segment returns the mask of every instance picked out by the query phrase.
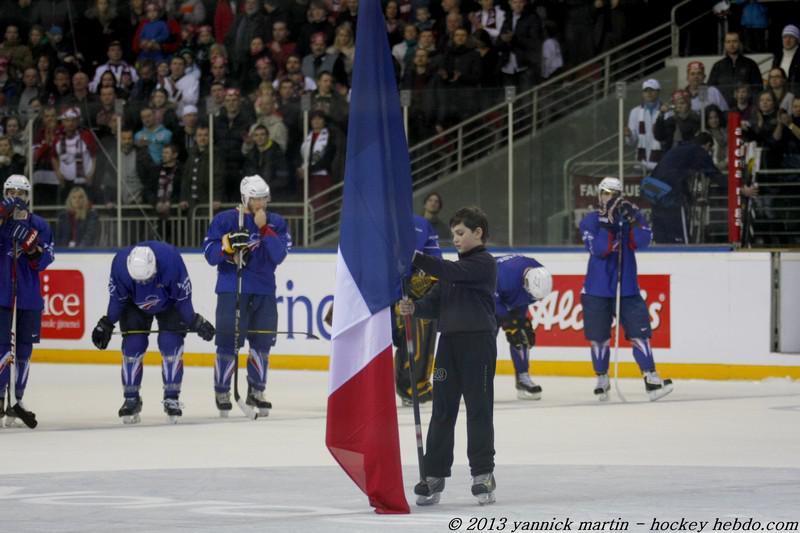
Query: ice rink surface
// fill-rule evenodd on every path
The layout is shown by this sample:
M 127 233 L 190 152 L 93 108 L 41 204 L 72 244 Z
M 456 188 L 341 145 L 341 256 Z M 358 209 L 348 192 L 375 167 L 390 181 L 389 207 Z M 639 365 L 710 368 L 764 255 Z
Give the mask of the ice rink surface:
M 414 506 L 412 489 L 418 478 L 412 413 L 410 408 L 398 408 L 406 490 L 412 515 L 380 516 L 373 514 L 365 499 L 324 448 L 327 372 L 271 371 L 267 395 L 275 407 L 266 420 L 246 421 L 235 408 L 230 419 L 218 419 L 213 401 L 211 368 L 186 368 L 182 398 L 185 414 L 178 425 L 167 425 L 161 407 L 160 367 L 145 366 L 142 424 L 124 427 L 116 416 L 122 400 L 118 366 L 33 364 L 26 406 L 37 413 L 39 428 L 1 428 L 0 532 L 126 531 L 421 532 L 485 530 L 520 531 L 532 521 L 565 524 L 575 532 L 582 521 L 606 531 L 700 531 L 722 531 L 722 522 L 756 523 L 756 531 L 799 529 L 777 521 L 800 521 L 800 383 L 779 379 L 754 382 L 676 381 L 675 393 L 656 403 L 648 402 L 640 380 L 619 381 L 628 402 L 597 403 L 592 396 L 593 378 L 534 378 L 544 388 L 542 401 L 517 401 L 511 376 L 497 376 L 495 409 L 497 504 L 480 508 L 471 496 L 463 408 L 457 431 L 454 470 L 439 505 L 427 509 Z M 431 408 L 426 404 L 421 415 L 426 427 Z

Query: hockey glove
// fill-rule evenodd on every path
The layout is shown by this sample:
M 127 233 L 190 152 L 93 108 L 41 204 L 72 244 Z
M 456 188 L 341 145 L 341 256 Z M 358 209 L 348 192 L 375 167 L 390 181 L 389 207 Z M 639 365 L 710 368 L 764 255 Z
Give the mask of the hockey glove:
M 215 330 L 214 326 L 198 313 L 195 313 L 191 328 L 191 329 L 197 333 L 199 337 L 205 341 L 211 341 L 215 334 Z
M 409 288 L 409 296 L 415 300 L 420 298 L 427 294 L 437 279 L 421 271 L 416 271 L 410 278 L 408 286 Z
M 18 242 L 26 254 L 31 254 L 37 252 L 37 243 L 38 231 L 35 229 L 30 227 L 27 222 L 16 221 L 12 230 L 12 238 Z
M 225 253 L 232 255 L 241 247 L 246 247 L 250 237 L 249 232 L 244 229 L 233 232 L 229 232 L 222 237 L 222 248 Z
M 535 345 L 535 334 L 530 320 L 525 316 L 509 316 L 502 319 L 501 324 L 507 339 L 508 343 L 514 346 L 520 347 L 524 345 L 531 346 Z
M 0 200 L 0 219 L 4 220 L 9 218 L 13 213 L 16 206 L 15 198 L 5 197 Z
M 636 205 L 628 201 L 622 201 L 617 209 L 620 216 L 627 222 L 632 225 L 637 222 L 637 214 L 639 210 Z
M 110 341 L 114 328 L 114 324 L 110 322 L 107 316 L 103 316 L 98 322 L 92 333 L 92 342 L 98 349 L 102 350 L 106 349 Z

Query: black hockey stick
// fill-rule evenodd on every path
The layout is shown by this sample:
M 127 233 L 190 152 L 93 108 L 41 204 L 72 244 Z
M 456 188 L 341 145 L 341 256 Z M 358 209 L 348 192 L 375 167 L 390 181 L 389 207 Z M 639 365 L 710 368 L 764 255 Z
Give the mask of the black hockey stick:
M 417 451 L 419 467 L 420 482 L 424 484 L 426 480 L 424 469 L 424 455 L 422 435 L 419 397 L 415 377 L 414 348 L 411 327 L 412 329 L 412 320 L 411 315 L 404 315 L 404 319 L 406 348 L 409 365 L 409 381 L 411 390 L 413 413 L 414 417 Z M 408 300 L 406 281 L 403 279 L 403 300 L 407 302 Z
M 235 365 L 233 371 L 233 382 L 234 398 L 238 406 L 247 417 L 253 420 L 258 419 L 258 411 L 247 405 L 245 401 L 241 398 L 238 387 L 239 348 L 240 306 L 242 283 L 243 253 L 243 249 L 239 247 L 238 254 L 238 259 L 236 262 L 236 284 L 234 326 L 234 337 Z M 239 228 L 244 227 L 244 210 L 246 206 L 244 204 L 239 207 L 238 220 Z
M 313 340 L 319 340 L 319 337 L 309 332 L 297 331 L 299 332 L 266 330 L 247 330 L 243 333 L 250 334 L 279 335 L 301 335 Z M 121 335 L 123 336 L 137 334 L 155 334 L 163 332 L 172 332 L 181 334 L 194 333 L 194 331 L 189 329 L 171 330 L 166 330 L 154 329 L 152 330 L 132 330 L 116 331 L 111 334 L 116 335 Z M 216 331 L 215 334 L 225 333 L 228 334 L 232 333 L 236 334 L 236 332 L 226 332 Z
M 622 402 L 627 402 L 620 389 L 618 381 L 619 377 L 618 365 L 619 347 L 619 337 L 621 321 L 620 315 L 621 307 L 621 296 L 622 270 L 623 262 L 622 258 L 624 251 L 624 233 L 623 229 L 624 217 L 618 212 L 619 221 L 618 226 L 618 248 L 616 290 L 615 315 L 616 319 L 615 335 L 614 368 L 614 385 L 616 393 Z
M 8 392 L 8 403 L 9 407 L 16 417 L 20 419 L 29 428 L 34 429 L 38 424 L 35 414 L 31 411 L 25 410 L 16 399 L 16 336 L 17 310 L 16 306 L 17 278 L 18 244 L 16 240 L 13 241 L 13 252 L 11 274 L 12 274 L 11 301 L 12 314 L 11 329 L 11 345 L 10 378 Z

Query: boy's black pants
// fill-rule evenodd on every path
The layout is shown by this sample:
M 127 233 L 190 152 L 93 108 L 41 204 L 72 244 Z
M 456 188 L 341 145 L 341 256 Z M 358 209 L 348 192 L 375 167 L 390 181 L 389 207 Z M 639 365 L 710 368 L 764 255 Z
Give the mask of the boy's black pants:
M 450 477 L 453 462 L 454 432 L 462 394 L 465 402 L 467 415 L 468 457 L 472 476 L 493 472 L 494 467 L 493 384 L 496 365 L 496 337 L 492 331 L 444 334 L 440 338 L 436 356 L 433 377 L 433 410 L 428 431 L 424 465 L 426 476 L 439 477 Z

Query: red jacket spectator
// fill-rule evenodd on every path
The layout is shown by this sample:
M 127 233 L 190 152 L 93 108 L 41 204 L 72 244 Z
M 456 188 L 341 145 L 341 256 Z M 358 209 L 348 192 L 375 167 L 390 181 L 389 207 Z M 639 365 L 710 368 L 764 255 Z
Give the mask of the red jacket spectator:
M 237 2 L 236 8 L 235 12 L 231 7 L 231 2 L 227 1 L 219 1 L 217 5 L 214 18 L 214 33 L 217 43 L 224 44 L 225 38 L 235 19 L 237 11 L 242 13 L 242 3 Z

